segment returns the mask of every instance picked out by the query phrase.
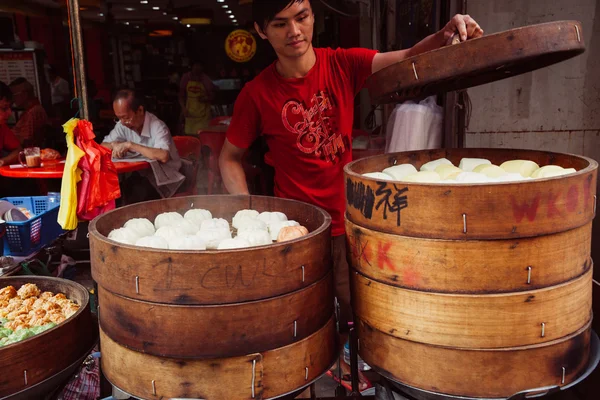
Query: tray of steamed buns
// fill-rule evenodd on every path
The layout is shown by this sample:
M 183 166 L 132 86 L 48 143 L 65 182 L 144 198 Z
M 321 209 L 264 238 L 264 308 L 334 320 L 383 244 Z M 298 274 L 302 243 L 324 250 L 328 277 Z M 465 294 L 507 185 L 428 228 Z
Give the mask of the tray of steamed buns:
M 535 161 L 518 159 L 506 161 L 498 165 L 493 164 L 490 160 L 482 158 L 465 158 L 461 159 L 457 167 L 448 158 L 441 158 L 424 163 L 418 170 L 413 164 L 407 163 L 391 166 L 379 171 L 363 173 L 362 176 L 383 180 L 391 180 L 416 183 L 429 183 L 452 184 L 469 183 L 467 184 L 514 182 L 553 177 L 575 173 L 576 168 L 564 168 L 559 165 L 539 165 Z
M 460 239 L 470 238 L 489 239 L 500 239 L 537 236 L 577 228 L 588 224 L 595 215 L 597 199 L 596 188 L 598 164 L 595 160 L 577 155 L 526 149 L 458 148 L 422 150 L 384 154 L 357 160 L 345 165 L 346 219 L 353 224 L 387 233 L 427 238 Z
M 160 213 L 152 222 L 147 218 L 131 218 L 120 228 L 114 229 L 108 234 L 108 238 L 118 242 L 126 244 L 159 249 L 182 250 L 221 250 L 245 248 L 268 245 L 298 238 L 308 234 L 308 229 L 294 220 L 289 220 L 285 213 L 277 211 L 260 211 L 249 209 L 238 210 L 230 221 L 224 218 L 213 218 L 211 211 L 204 209 L 189 209 L 184 214 L 174 211 Z

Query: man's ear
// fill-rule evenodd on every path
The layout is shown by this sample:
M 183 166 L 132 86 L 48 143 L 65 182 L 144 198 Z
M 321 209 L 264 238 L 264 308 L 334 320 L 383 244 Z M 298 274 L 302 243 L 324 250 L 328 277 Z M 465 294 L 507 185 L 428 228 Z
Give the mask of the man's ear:
M 260 37 L 264 40 L 268 39 L 267 38 L 263 31 L 255 21 L 254 23 L 254 27 Z

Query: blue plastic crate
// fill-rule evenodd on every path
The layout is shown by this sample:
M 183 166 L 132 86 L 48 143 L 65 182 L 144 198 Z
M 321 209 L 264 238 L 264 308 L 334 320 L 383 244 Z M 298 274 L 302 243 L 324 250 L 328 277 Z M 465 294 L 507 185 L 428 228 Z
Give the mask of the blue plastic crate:
M 49 244 L 59 237 L 64 232 L 57 221 L 59 206 L 59 202 L 49 202 L 47 196 L 35 196 L 33 197 L 9 197 L 0 199 L 10 202 L 16 206 L 26 208 L 36 215 L 26 221 L 16 222 L 6 222 L 6 234 L 4 238 L 4 255 L 21 256 L 26 256 Z

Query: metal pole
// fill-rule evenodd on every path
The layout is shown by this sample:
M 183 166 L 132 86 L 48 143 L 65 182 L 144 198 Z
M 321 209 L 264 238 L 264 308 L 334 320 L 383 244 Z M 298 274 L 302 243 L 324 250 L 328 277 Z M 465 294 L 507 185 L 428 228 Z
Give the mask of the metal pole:
M 87 89 L 85 69 L 85 61 L 83 49 L 83 44 L 81 26 L 81 22 L 79 12 L 79 0 L 67 0 L 68 8 L 68 17 L 70 33 L 73 72 L 75 84 L 75 94 L 79 101 L 80 113 L 80 118 L 85 119 L 89 119 Z

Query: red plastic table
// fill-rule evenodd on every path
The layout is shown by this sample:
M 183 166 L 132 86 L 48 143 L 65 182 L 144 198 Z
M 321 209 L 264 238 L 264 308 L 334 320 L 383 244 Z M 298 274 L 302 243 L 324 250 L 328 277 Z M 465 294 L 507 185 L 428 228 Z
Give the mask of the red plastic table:
M 4 166 L 0 167 L 0 176 L 15 178 L 59 179 L 62 178 L 64 169 L 64 163 L 60 163 L 34 168 L 10 168 L 10 166 Z M 139 161 L 137 162 L 114 162 L 118 174 L 142 170 L 147 168 L 151 165 L 145 161 Z

